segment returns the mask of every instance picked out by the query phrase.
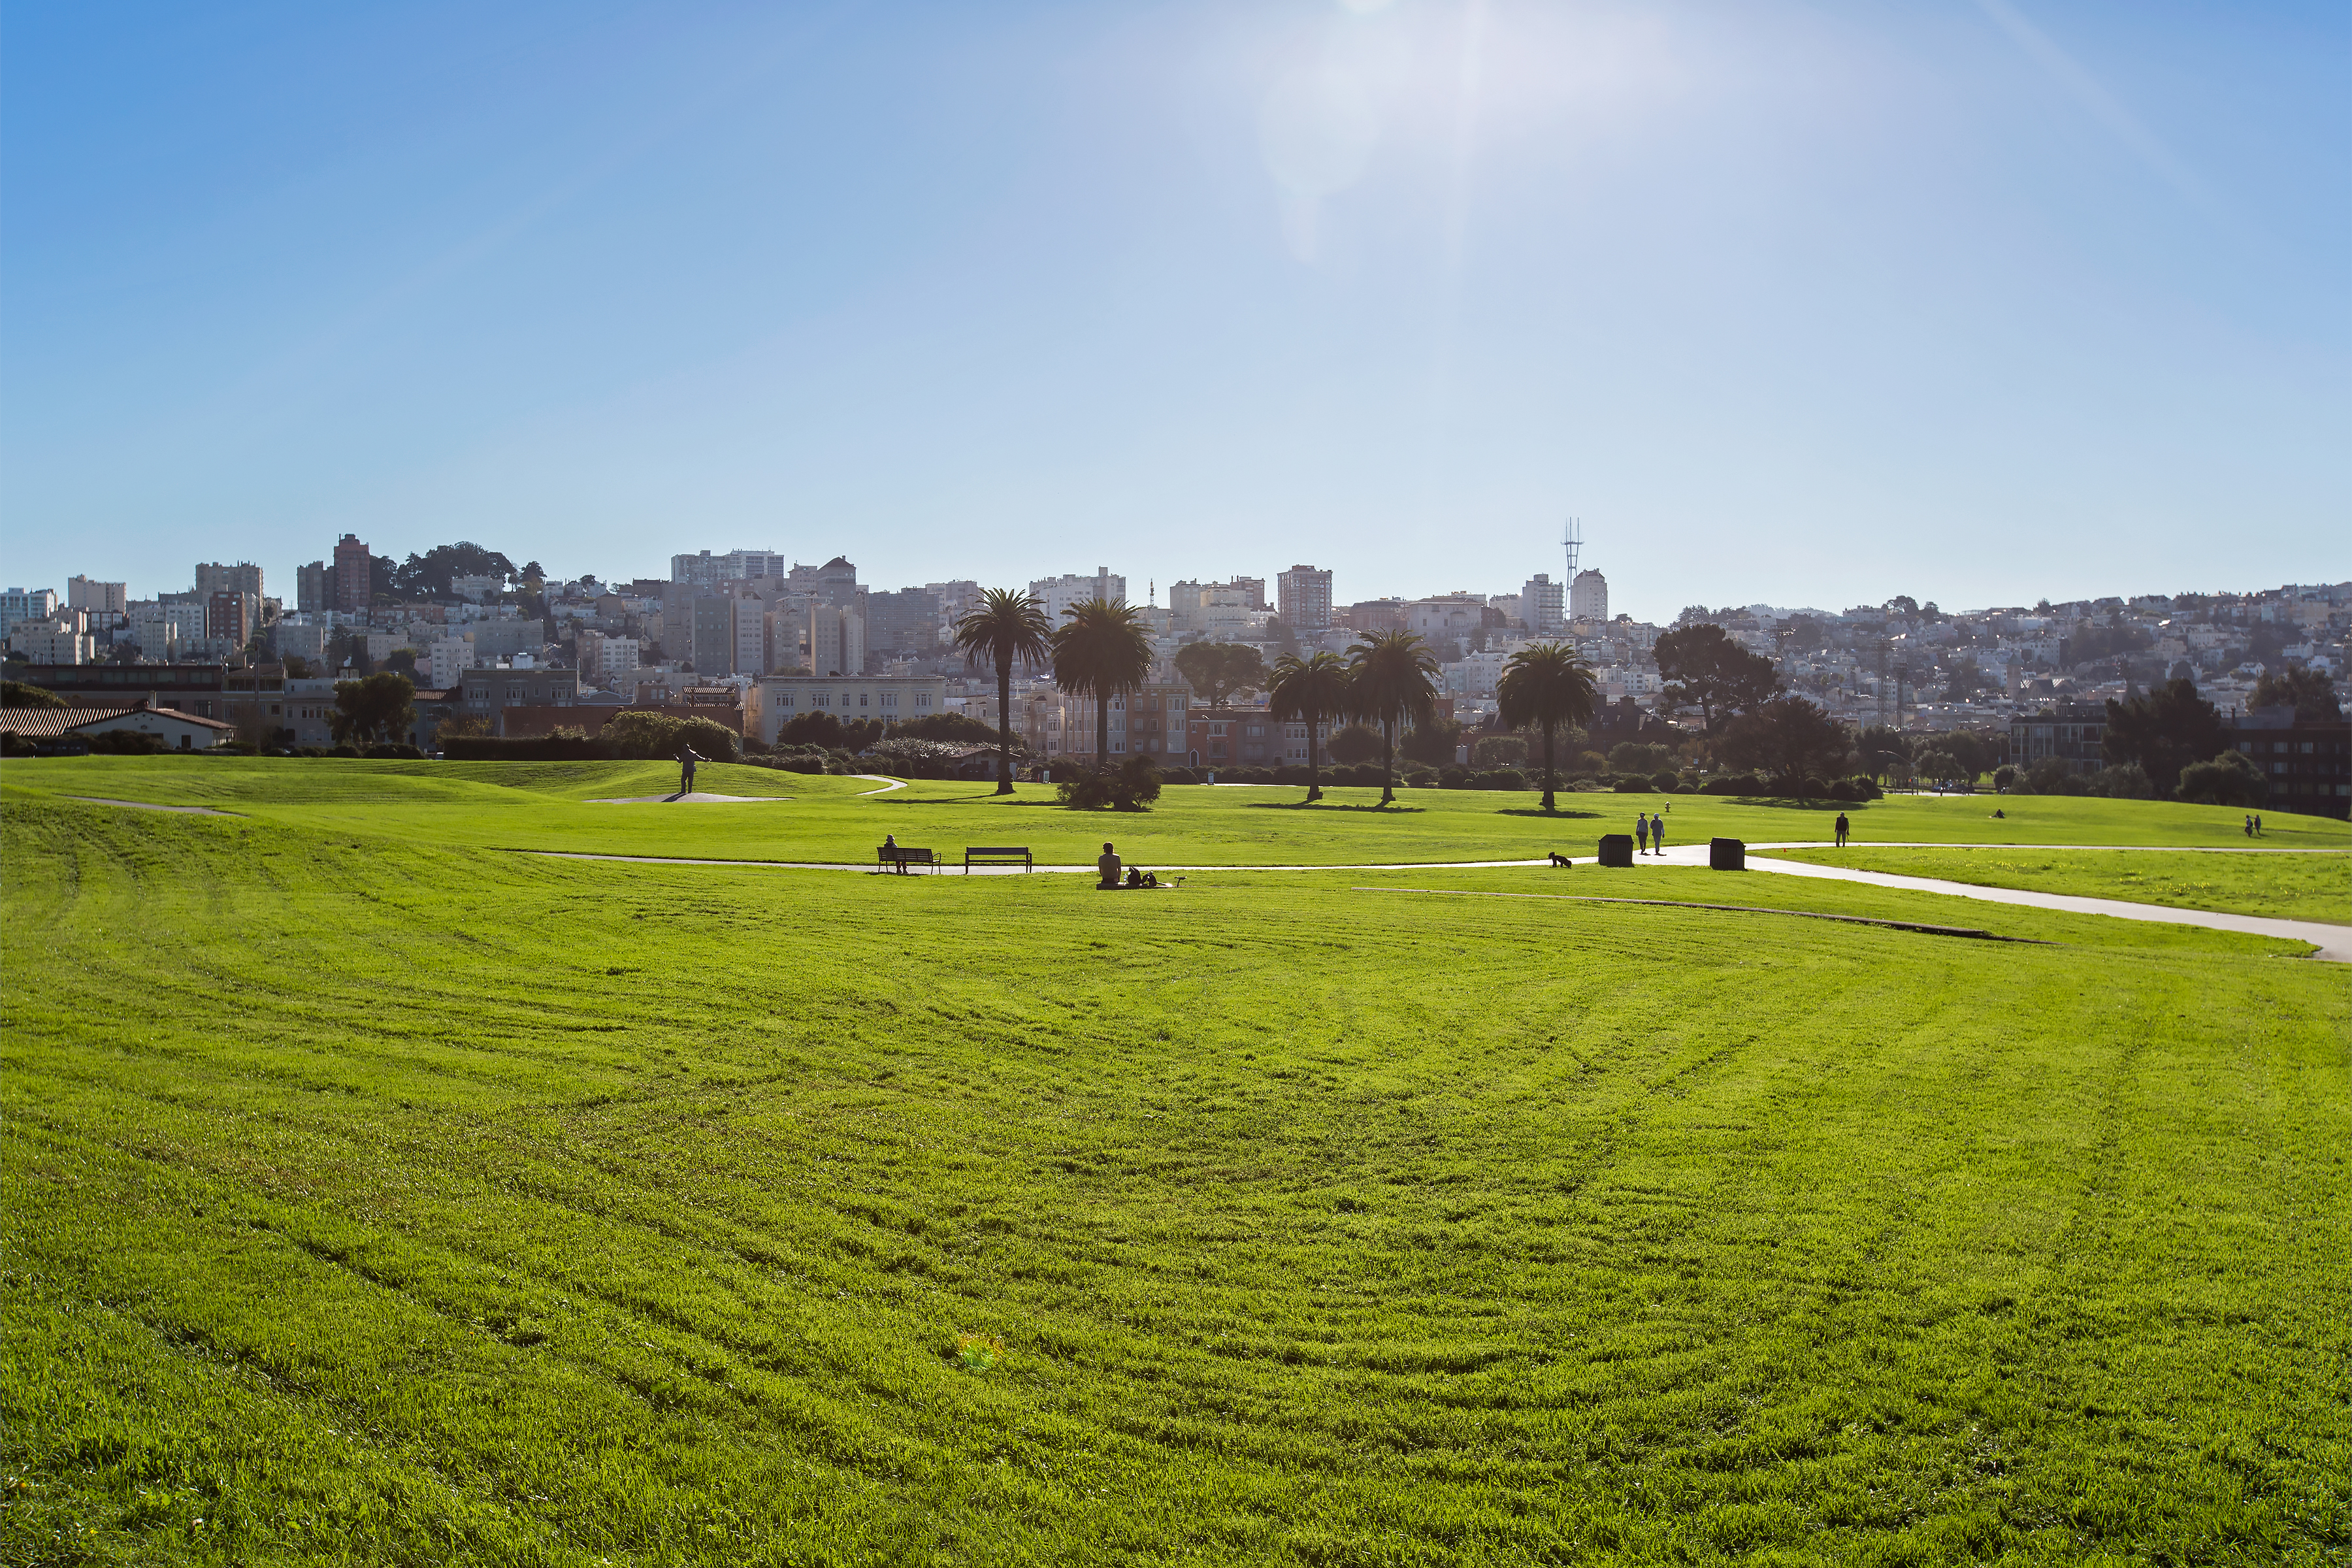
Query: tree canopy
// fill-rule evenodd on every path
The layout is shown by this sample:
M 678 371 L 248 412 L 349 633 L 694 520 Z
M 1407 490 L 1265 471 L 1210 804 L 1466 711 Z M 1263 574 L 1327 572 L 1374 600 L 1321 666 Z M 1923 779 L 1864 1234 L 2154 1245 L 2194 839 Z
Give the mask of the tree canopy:
M 2102 753 L 2108 765 L 2138 763 L 2163 795 L 2174 795 L 2183 768 L 2213 756 L 2229 747 L 2228 731 L 2214 705 L 2199 695 L 2191 680 L 2175 679 L 2126 703 L 2108 700 Z
M 1307 801 L 1320 799 L 1318 726 L 1339 714 L 1347 697 L 1348 673 L 1345 662 L 1335 653 L 1320 651 L 1305 659 L 1286 653 L 1275 663 L 1269 692 L 1269 711 L 1276 721 L 1303 722 L 1307 728 L 1309 782 Z
M 456 596 L 452 580 L 457 576 L 496 576 L 502 585 L 518 575 L 516 566 L 503 554 L 472 542 L 463 542 L 436 546 L 421 555 L 413 553 L 391 573 L 390 592 L 402 599 L 446 599 Z
M 1713 731 L 1717 715 L 1748 711 L 1769 700 L 1780 688 L 1771 659 L 1741 647 L 1718 624 L 1707 623 L 1683 626 L 1659 636 L 1654 652 L 1670 704 L 1699 707 L 1706 728 Z
M 415 722 L 415 685 L 407 675 L 385 671 L 337 684 L 334 712 L 330 717 L 331 732 L 338 744 L 395 741 L 412 730 Z
M 1208 700 L 1212 707 L 1226 706 L 1234 697 L 1264 689 L 1268 677 L 1263 656 L 1255 647 L 1248 644 L 1198 642 L 1182 647 L 1174 657 L 1173 665 L 1192 689 Z
M 2298 720 L 2306 722 L 2339 721 L 2344 716 L 2331 680 L 2324 673 L 2300 665 L 2288 664 L 2266 669 L 2257 682 L 2251 702 L 2253 707 L 2293 706 Z
M 1150 640 L 1142 625 L 1139 607 L 1097 596 L 1065 609 L 1066 624 L 1052 634 L 1052 655 L 1056 686 L 1065 692 L 1092 697 L 1097 702 L 1097 769 L 1108 768 L 1109 752 L 1108 710 L 1111 699 L 1139 690 L 1149 678 L 1153 657 Z
M 1400 726 L 1426 720 L 1434 709 L 1439 666 L 1420 636 L 1402 629 L 1363 636 L 1350 651 L 1346 716 L 1378 725 L 1382 738 L 1383 805 L 1393 802 L 1393 761 L 1395 732 Z
M 1512 654 L 1496 685 L 1498 718 L 1514 730 L 1531 726 L 1541 731 L 1543 784 L 1542 810 L 1554 810 L 1557 784 L 1555 748 L 1557 732 L 1563 727 L 1580 726 L 1591 720 L 1599 697 L 1591 668 L 1570 644 L 1551 641 L 1522 648 Z
M 980 601 L 953 625 L 953 643 L 969 665 L 993 664 L 998 686 L 1000 765 L 996 794 L 1013 794 L 1013 737 L 1010 687 L 1012 668 L 1017 661 L 1034 668 L 1050 660 L 1052 631 L 1039 600 L 1025 593 L 1006 589 L 984 589 Z
M 1846 728 L 1809 700 L 1787 695 L 1766 702 L 1733 721 L 1724 738 L 1722 752 L 1730 764 L 1765 773 L 1782 790 L 1801 790 L 1807 779 L 1825 779 L 1843 771 L 1851 753 L 1851 737 Z

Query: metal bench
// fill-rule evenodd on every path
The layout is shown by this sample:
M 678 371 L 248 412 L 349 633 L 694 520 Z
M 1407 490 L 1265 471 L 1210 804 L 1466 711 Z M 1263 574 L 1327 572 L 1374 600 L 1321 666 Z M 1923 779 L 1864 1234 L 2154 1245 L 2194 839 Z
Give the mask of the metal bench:
M 1034 871 L 1034 860 L 1031 849 L 1026 847 L 967 847 L 964 855 L 964 868 L 967 874 L 974 865 L 1008 865 L 1018 863 L 1026 870 Z
M 901 846 L 895 847 L 885 847 L 877 849 L 877 858 L 882 864 L 894 866 L 899 874 L 904 874 L 907 866 L 910 864 L 931 866 L 936 873 L 939 867 L 933 849 L 927 847 Z

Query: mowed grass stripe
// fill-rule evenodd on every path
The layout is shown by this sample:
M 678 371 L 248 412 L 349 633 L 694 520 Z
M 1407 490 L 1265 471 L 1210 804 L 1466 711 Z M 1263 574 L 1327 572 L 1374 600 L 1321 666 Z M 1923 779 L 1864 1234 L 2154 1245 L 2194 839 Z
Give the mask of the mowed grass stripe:
M 1240 879 L 1163 900 L 1107 900 L 1035 882 L 908 890 L 877 879 L 514 864 L 422 847 L 183 819 L 168 832 L 12 809 L 8 994 L 12 1289 L 45 1305 L 12 1323 L 10 1423 L 49 1509 L 142 1542 L 186 1540 L 194 1502 L 146 1519 L 140 1487 L 235 1504 L 233 1538 L 288 1557 L 362 1539 L 387 1559 L 587 1560 L 614 1551 L 703 1561 L 899 1560 L 924 1553 L 1507 1560 L 1574 1552 L 1965 1555 L 2111 1545 L 2312 1550 L 2343 1512 L 2340 1374 L 2305 1354 L 2331 1320 L 2327 1147 L 2342 1147 L 2342 984 L 2232 939 L 1941 956 L 1916 937 L 1780 920 L 1727 933 L 1661 910 L 1529 921 L 1519 909 L 1357 911 L 1329 879 Z M 161 1404 L 86 1405 L 92 1363 L 63 1350 L 124 1326 Z M 944 1353 L 958 1330 L 1003 1334 L 1006 1363 L 976 1378 Z M 362 1431 L 365 1460 L 310 1460 L 276 1432 Z M 173 1009 L 127 1014 L 121 982 L 169 977 Z M 17 905 L 24 870 L 71 854 L 57 893 Z M 2162 1231 L 2126 1268 L 2080 1255 Z M 234 1000 L 188 1026 L 183 1002 L 225 982 Z M 409 1466 L 454 1500 L 394 1485 Z

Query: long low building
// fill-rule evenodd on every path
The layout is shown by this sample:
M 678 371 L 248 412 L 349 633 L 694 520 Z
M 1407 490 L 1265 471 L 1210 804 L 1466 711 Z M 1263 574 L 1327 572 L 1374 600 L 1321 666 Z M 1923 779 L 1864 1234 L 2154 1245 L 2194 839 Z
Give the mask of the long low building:
M 803 713 L 822 710 L 845 722 L 878 719 L 887 726 L 945 712 L 945 681 L 934 677 L 862 677 L 783 675 L 760 677 L 748 689 L 744 730 L 772 745 L 781 728 Z
M 35 743 L 58 742 L 71 737 L 87 738 L 108 731 L 127 731 L 161 736 L 168 748 L 182 750 L 206 750 L 234 738 L 235 727 L 226 721 L 153 706 L 143 700 L 129 706 L 47 708 L 10 708 L 0 710 L 0 731 Z

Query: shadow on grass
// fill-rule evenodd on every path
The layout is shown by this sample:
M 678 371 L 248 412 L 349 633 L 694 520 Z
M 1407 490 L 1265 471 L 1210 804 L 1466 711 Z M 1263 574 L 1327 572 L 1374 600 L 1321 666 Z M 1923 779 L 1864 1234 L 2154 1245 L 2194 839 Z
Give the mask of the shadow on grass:
M 1580 819 L 1601 819 L 1609 815 L 1598 812 L 1561 809 L 1547 812 L 1538 808 L 1502 808 L 1496 814 L 1516 816 L 1552 820 Z
M 875 803 L 885 806 L 913 807 L 978 804 L 1000 804 L 1009 806 L 1062 808 L 1062 803 L 1053 799 L 1023 799 L 988 794 L 970 796 L 927 799 L 883 799 Z
M 1295 801 L 1291 802 L 1248 802 L 1248 808 L 1289 811 L 1372 813 L 1386 815 L 1421 814 L 1425 808 L 1399 805 L 1337 805 L 1323 801 Z

